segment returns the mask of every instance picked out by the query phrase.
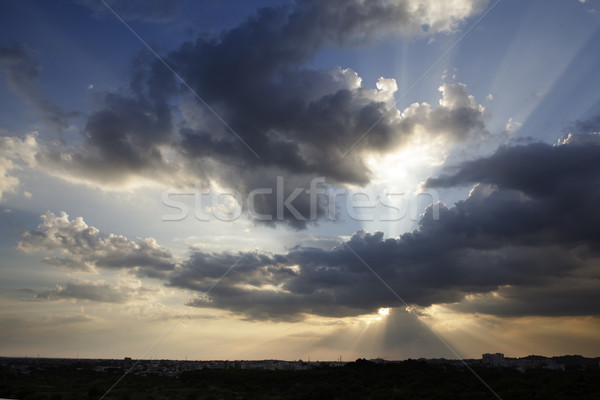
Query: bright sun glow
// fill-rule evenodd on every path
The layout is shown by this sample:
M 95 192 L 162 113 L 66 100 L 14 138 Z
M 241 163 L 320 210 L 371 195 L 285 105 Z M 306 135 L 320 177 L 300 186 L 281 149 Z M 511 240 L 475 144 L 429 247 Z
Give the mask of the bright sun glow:
M 447 143 L 440 139 L 432 139 L 426 142 L 415 139 L 411 142 L 405 144 L 403 149 L 400 149 L 394 153 L 383 156 L 378 155 L 367 158 L 367 163 L 374 174 L 373 183 L 383 183 L 411 177 L 416 171 L 420 171 L 425 167 L 434 167 L 440 165 L 445 159 L 447 155 L 446 153 Z
M 378 309 L 376 314 L 370 314 L 366 315 L 361 318 L 364 321 L 368 324 L 378 321 L 382 321 L 384 319 L 388 316 L 390 312 L 390 308 L 383 308 L 383 307 Z
M 385 316 L 389 315 L 390 309 L 388 308 L 379 308 L 378 313 L 381 316 Z

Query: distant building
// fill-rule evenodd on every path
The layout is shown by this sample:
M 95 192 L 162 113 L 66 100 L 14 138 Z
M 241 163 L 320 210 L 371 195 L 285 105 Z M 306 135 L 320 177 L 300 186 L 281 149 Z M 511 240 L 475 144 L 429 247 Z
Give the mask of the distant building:
M 482 355 L 482 363 L 484 366 L 493 367 L 504 367 L 508 366 L 507 360 L 504 358 L 504 354 L 502 353 L 496 353 L 494 354 L 486 353 Z

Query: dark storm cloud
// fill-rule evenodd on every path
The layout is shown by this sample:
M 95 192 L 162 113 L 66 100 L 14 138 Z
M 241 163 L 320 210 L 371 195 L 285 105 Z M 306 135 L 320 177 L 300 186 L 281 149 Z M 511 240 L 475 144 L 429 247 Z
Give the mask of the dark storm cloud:
M 489 157 L 467 162 L 459 166 L 456 172 L 427 180 L 425 187 L 449 187 L 474 183 L 494 184 L 501 189 L 516 190 L 531 196 L 550 196 L 562 193 L 566 195 L 567 190 L 590 186 L 590 181 L 595 182 L 600 174 L 600 165 L 597 161 L 600 154 L 600 135 L 576 135 L 572 134 L 561 140 L 570 145 L 560 145 L 552 146 L 541 143 L 525 146 L 500 148 L 495 154 Z
M 170 254 L 151 239 L 133 242 L 116 235 L 105 237 L 79 219 L 69 221 L 67 216 L 46 215 L 39 228 L 26 233 L 19 247 L 24 250 L 46 250 L 62 252 L 62 257 L 45 259 L 50 263 L 69 268 L 138 268 L 141 275 L 161 276 L 168 286 L 195 291 L 200 295 L 188 305 L 225 309 L 250 319 L 299 321 L 307 314 L 341 317 L 375 312 L 380 307 L 397 307 L 403 305 L 364 264 L 362 260 L 409 304 L 424 307 L 434 304 L 452 304 L 458 311 L 491 313 L 497 315 L 599 315 L 595 292 L 600 274 L 600 213 L 597 208 L 600 197 L 600 135 L 569 134 L 555 146 L 539 144 L 501 148 L 493 155 L 462 164 L 451 174 L 428 180 L 429 187 L 476 183 L 468 198 L 449 208 L 440 203 L 428 207 L 420 220 L 418 230 L 385 240 L 382 233 L 357 232 L 349 240 L 330 249 L 297 247 L 284 254 L 192 252 L 189 258 L 177 263 Z M 435 207 L 439 208 L 439 219 L 434 219 Z
M 80 147 L 48 146 L 36 156 L 38 162 L 43 166 L 60 173 L 64 171 L 76 171 L 76 175 L 104 183 L 124 183 L 133 176 L 153 176 L 159 180 L 177 174 L 178 166 L 167 162 L 161 153 L 160 146 L 167 148 L 173 139 L 172 114 L 167 101 L 168 96 L 176 92 L 176 87 L 169 72 L 152 63 L 154 59 L 140 53 L 134 60 L 128 93 L 107 93 L 102 100 L 102 107 L 89 115 L 83 133 L 86 142 Z
M 39 89 L 38 83 L 41 67 L 33 58 L 31 52 L 23 43 L 18 42 L 14 42 L 7 46 L 0 46 L 0 69 L 5 75 L 9 87 L 18 95 L 41 112 L 45 119 L 59 127 L 64 128 L 68 126 L 68 118 L 77 114 L 74 113 L 67 113 L 54 103 L 43 96 Z
M 459 302 L 468 294 L 487 293 L 505 285 L 517 287 L 543 286 L 548 277 L 560 278 L 584 269 L 585 265 L 569 252 L 550 248 L 534 248 L 519 246 L 506 246 L 493 250 L 470 248 L 467 243 L 456 245 L 434 243 L 435 238 L 415 232 L 396 239 L 384 240 L 381 233 L 372 234 L 358 233 L 345 245 L 329 251 L 301 248 L 282 256 L 286 262 L 268 262 L 249 268 L 242 260 L 239 265 L 245 265 L 244 271 L 228 276 L 210 291 L 208 298 L 201 298 L 190 305 L 223 308 L 242 314 L 251 319 L 295 320 L 303 318 L 303 314 L 314 314 L 335 317 L 349 316 L 375 312 L 380 307 L 403 307 L 402 301 L 396 298 L 346 246 L 351 248 L 409 304 L 421 306 Z M 170 285 L 205 292 L 217 279 L 207 279 L 206 265 L 194 258 L 170 277 Z M 218 270 L 221 274 L 235 261 L 232 256 L 219 255 L 220 266 Z M 582 309 L 568 311 L 573 304 L 567 303 L 562 311 L 580 314 Z M 584 307 L 586 313 L 594 308 Z
M 500 315 L 597 315 L 599 311 L 593 290 L 600 275 L 600 215 L 597 204 L 600 197 L 600 169 L 597 161 L 600 156 L 600 143 L 592 144 L 597 137 L 569 135 L 556 146 L 537 144 L 499 149 L 494 155 L 463 164 L 454 174 L 428 180 L 428 186 L 434 187 L 477 182 L 469 197 L 449 209 L 440 203 L 439 220 L 433 220 L 433 205 L 427 209 L 417 230 L 394 239 L 384 239 L 382 234 L 357 233 L 347 242 L 330 250 L 299 248 L 277 258 L 253 259 L 253 263 L 225 279 L 210 292 L 209 299 L 199 299 L 194 305 L 220 307 L 244 314 L 251 318 L 289 319 L 300 318 L 302 313 L 337 316 L 367 313 L 381 307 L 402 305 L 348 248 L 352 249 L 408 303 L 423 306 L 444 303 L 459 303 L 458 309 L 493 313 Z M 200 279 L 206 275 L 207 264 L 200 257 L 191 259 L 170 278 L 170 284 L 204 292 L 210 283 Z M 211 255 L 222 264 L 219 270 L 224 270 L 232 260 L 221 259 L 224 255 Z M 472 302 L 464 300 L 479 294 Z
M 376 88 L 363 87 L 359 76 L 349 68 L 333 67 L 327 70 L 316 70 L 304 66 L 325 48 L 363 45 L 382 37 L 425 35 L 451 30 L 465 19 L 481 10 L 486 1 L 465 0 L 462 7 L 447 7 L 445 2 L 381 1 L 316 1 L 306 0 L 286 6 L 264 8 L 235 28 L 216 35 L 185 43 L 164 58 L 169 64 L 230 127 L 225 126 L 202 104 L 184 114 L 184 121 L 173 127 L 172 104 L 191 95 L 161 62 L 143 55 L 135 62 L 130 87 L 122 92 L 107 95 L 101 108 L 90 115 L 85 128 L 85 142 L 79 147 L 46 147 L 37 157 L 39 164 L 53 173 L 109 186 L 127 183 L 140 177 L 178 187 L 189 186 L 197 181 L 208 185 L 212 182 L 232 187 L 245 195 L 257 188 L 271 187 L 277 176 L 285 176 L 285 198 L 297 187 L 306 189 L 313 176 L 324 176 L 333 184 L 367 184 L 373 178 L 364 156 L 391 152 L 415 134 L 446 138 L 448 144 L 473 138 L 484 131 L 483 110 L 461 84 L 443 85 L 440 105 L 433 109 L 426 103 L 412 105 L 403 118 L 396 108 L 393 96 L 398 87 L 393 79 L 380 79 Z M 257 204 L 257 212 L 275 216 L 276 204 L 263 196 Z M 306 224 L 286 209 L 283 220 L 296 228 L 304 228 Z M 307 211 L 308 203 L 301 195 L 296 204 L 300 212 Z M 359 145 L 352 147 L 368 131 Z M 317 217 L 324 214 L 319 207 Z
M 259 159 L 227 131 L 216 141 L 211 134 L 191 130 L 184 132 L 183 142 L 187 158 L 210 157 L 228 161 L 234 160 L 246 166 L 276 166 L 289 172 L 322 175 L 338 182 L 364 184 L 371 178 L 362 158 L 367 151 L 387 152 L 399 145 L 412 131 L 414 123 L 400 120 L 391 94 L 397 89 L 385 86 L 385 80 L 381 81 L 383 93 L 362 87 L 358 76 L 351 70 L 318 71 L 300 67 L 319 51 L 330 46 L 345 46 L 371 40 L 381 35 L 422 33 L 419 21 L 424 16 L 412 8 L 410 2 L 329 2 L 305 1 L 296 3 L 292 9 L 286 7 L 262 9 L 257 16 L 216 38 L 200 39 L 183 45 L 169 57 L 184 77 L 207 102 L 220 106 L 228 123 L 260 157 Z M 435 127 L 447 126 L 448 120 L 462 119 L 467 128 L 460 131 L 467 134 L 475 124 L 481 127 L 479 109 L 463 102 L 451 110 L 456 115 L 439 115 L 431 125 Z M 355 151 L 346 156 L 346 152 L 370 129 L 368 134 Z
M 63 147 L 48 147 L 36 156 L 38 163 L 58 171 L 62 169 L 77 170 L 78 174 L 103 183 L 112 183 L 125 182 L 133 175 L 143 176 L 154 174 L 166 176 L 177 172 L 177 167 L 166 163 L 158 147 L 166 142 L 171 129 L 171 113 L 166 104 L 148 102 L 140 98 L 135 99 L 115 94 L 108 94 L 104 100 L 105 108 L 89 116 L 84 132 L 86 139 L 85 146 L 65 152 Z
M 598 275 L 591 279 L 587 278 L 549 279 L 543 286 L 537 285 L 533 286 L 503 287 L 498 290 L 495 295 L 488 294 L 474 297 L 451 306 L 451 309 L 461 312 L 490 314 L 504 317 L 527 316 L 573 316 L 600 315 L 600 292 L 598 288 Z
M 600 163 L 600 135 L 570 135 L 560 140 L 560 145 L 533 144 L 522 146 L 501 148 L 491 156 L 462 164 L 454 173 L 427 180 L 426 186 L 431 188 L 453 186 L 479 182 L 484 184 L 477 187 L 473 196 L 464 202 L 459 202 L 451 215 L 458 225 L 459 219 L 464 231 L 470 232 L 472 236 L 493 234 L 496 241 L 517 241 L 534 245 L 547 243 L 574 246 L 580 243 L 587 244 L 597 250 L 600 216 L 596 204 L 600 194 Z M 470 221 L 475 221 L 477 225 L 471 225 Z M 483 200 L 475 201 L 479 196 Z M 439 224 L 436 229 L 445 226 Z

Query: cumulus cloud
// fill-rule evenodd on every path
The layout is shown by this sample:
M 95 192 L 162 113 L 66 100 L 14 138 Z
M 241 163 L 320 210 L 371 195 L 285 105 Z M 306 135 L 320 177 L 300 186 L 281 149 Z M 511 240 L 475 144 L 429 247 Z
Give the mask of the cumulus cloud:
M 313 70 L 302 66 L 318 52 L 328 46 L 345 46 L 372 40 L 383 35 L 424 33 L 422 27 L 426 24 L 430 26 L 429 33 L 450 29 L 458 21 L 476 11 L 483 3 L 465 3 L 456 16 L 457 8 L 445 15 L 439 12 L 444 6 L 440 3 L 400 1 L 396 2 L 326 2 L 307 1 L 296 3 L 295 7 L 263 9 L 256 17 L 214 39 L 201 39 L 184 45 L 170 56 L 184 77 L 205 100 L 215 105 L 238 135 L 258 154 L 259 159 L 221 126 L 220 135 L 200 129 L 193 129 L 183 132 L 184 153 L 189 160 L 208 157 L 230 164 L 240 163 L 246 167 L 276 167 L 293 174 L 317 174 L 342 183 L 366 184 L 371 176 L 362 156 L 369 152 L 389 152 L 402 143 L 405 136 L 411 133 L 412 124 L 408 121 L 401 125 L 401 112 L 394 107 L 393 93 L 398 89 L 394 79 L 380 79 L 375 90 L 365 87 L 355 72 L 349 69 Z M 456 114 L 466 110 L 462 123 L 469 124 L 470 101 L 446 101 L 434 117 L 451 119 L 456 126 L 458 115 L 444 115 L 443 110 L 451 109 Z M 447 86 L 445 98 L 452 100 L 462 96 L 461 87 Z M 354 151 L 346 153 L 368 130 L 369 133 Z M 433 121 L 430 127 L 445 126 L 443 121 Z
M 141 276 L 156 277 L 163 277 L 175 268 L 175 263 L 170 252 L 162 247 L 152 238 L 139 239 L 132 241 L 123 236 L 113 234 L 101 235 L 98 229 L 92 226 L 88 226 L 81 217 L 70 219 L 66 213 L 61 212 L 59 216 L 49 212 L 42 216 L 42 223 L 35 229 L 23 233 L 23 239 L 18 245 L 19 249 L 26 252 L 48 251 L 57 253 L 53 256 L 45 257 L 44 261 L 49 264 L 78 271 L 94 272 L 96 268 L 123 269 L 131 269 Z
M 227 122 L 227 127 L 201 104 L 190 101 L 187 88 L 183 88 L 161 62 L 142 54 L 140 62 L 135 62 L 129 89 L 107 94 L 100 108 L 88 117 L 82 145 L 46 145 L 37 157 L 39 164 L 51 173 L 70 179 L 106 186 L 154 181 L 180 187 L 197 183 L 232 186 L 243 194 L 275 181 L 277 176 L 286 176 L 285 197 L 298 187 L 305 188 L 313 177 L 322 176 L 337 185 L 368 184 L 373 177 L 364 157 L 394 151 L 412 137 L 443 137 L 445 146 L 484 134 L 483 109 L 467 92 L 464 84 L 446 84 L 441 87 L 442 99 L 437 107 L 417 102 L 404 111 L 395 108 L 394 95 L 398 87 L 394 79 L 381 78 L 374 88 L 366 87 L 356 72 L 349 68 L 333 67 L 322 71 L 305 65 L 322 50 L 331 47 L 359 46 L 384 37 L 429 35 L 451 31 L 467 18 L 481 11 L 486 2 L 481 0 L 433 1 L 317 1 L 305 0 L 288 5 L 263 8 L 238 26 L 214 36 L 205 36 L 183 44 L 165 56 L 166 60 L 220 117 Z M 179 107 L 185 120 L 174 126 L 171 108 L 182 98 Z M 267 199 L 258 205 L 260 213 L 274 215 L 273 203 Z M 287 212 L 284 219 L 297 229 L 305 227 Z M 299 198 L 299 209 L 307 207 Z
M 200 298 L 192 305 L 224 308 L 258 319 L 300 319 L 303 313 L 333 316 L 343 316 L 372 312 L 380 307 L 401 305 L 400 301 L 387 291 L 356 255 L 354 251 L 407 302 L 422 307 L 443 303 L 457 303 L 457 309 L 503 315 L 596 315 L 600 312 L 593 289 L 600 274 L 598 267 L 600 259 L 600 217 L 596 202 L 599 197 L 600 169 L 597 162 L 600 156 L 600 143 L 592 144 L 596 137 L 572 135 L 560 140 L 557 146 L 542 144 L 501 148 L 493 155 L 462 164 L 453 174 L 427 180 L 428 187 L 447 187 L 462 184 L 476 184 L 467 199 L 450 208 L 438 203 L 440 220 L 433 219 L 434 206 L 429 207 L 420 221 L 419 229 L 396 238 L 384 239 L 382 233 L 358 232 L 348 241 L 330 250 L 298 248 L 282 255 L 252 256 L 240 262 L 241 269 L 228 276 L 205 298 Z M 204 292 L 210 286 L 205 277 L 213 277 L 233 263 L 232 254 L 209 255 L 197 253 L 169 278 L 171 285 Z M 559 299 L 570 297 L 558 306 Z
M 240 261 L 241 270 L 228 276 L 210 291 L 209 296 L 201 296 L 190 306 L 223 308 L 246 316 L 251 319 L 298 320 L 309 314 L 337 317 L 372 313 L 381 307 L 402 307 L 403 303 L 390 292 L 355 255 L 353 250 L 409 304 L 424 307 L 435 304 L 460 302 L 468 296 L 493 292 L 502 286 L 515 286 L 517 291 L 531 287 L 543 288 L 548 279 L 583 272 L 588 263 L 580 261 L 576 252 L 545 247 L 533 248 L 516 244 L 490 249 L 480 249 L 476 243 L 461 242 L 457 243 L 434 243 L 443 239 L 419 231 L 394 239 L 384 239 L 382 233 L 356 233 L 351 240 L 329 251 L 301 248 L 258 264 L 255 254 L 249 262 Z M 229 254 L 212 255 L 213 263 L 203 262 L 205 254 L 196 254 L 181 270 L 170 277 L 170 285 L 204 293 L 214 282 L 216 278 L 208 278 L 218 272 L 223 273 L 235 257 Z M 527 297 L 521 292 L 521 301 L 535 301 L 536 315 L 554 313 L 564 315 L 597 314 L 599 310 L 592 304 L 576 308 L 578 301 L 567 302 L 560 309 L 549 307 L 539 289 L 537 297 Z M 530 314 L 534 306 L 521 309 L 521 314 Z M 591 299 L 580 293 L 580 301 Z M 520 308 L 512 307 L 515 314 Z M 504 304 L 498 300 L 499 308 Z M 486 311 L 482 304 L 481 312 Z
M 38 150 L 36 138 L 36 133 L 30 133 L 23 140 L 17 137 L 7 136 L 0 136 L 0 201 L 5 193 L 15 193 L 21 181 L 17 177 L 12 175 L 12 171 L 22 168 L 22 164 L 33 166 L 35 163 L 35 155 Z
M 426 180 L 425 187 L 449 187 L 474 183 L 480 183 L 496 185 L 501 189 L 515 190 L 529 196 L 571 195 L 576 202 L 576 190 L 584 188 L 594 190 L 594 182 L 597 178 L 600 171 L 600 167 L 596 161 L 600 154 L 600 135 L 570 134 L 558 140 L 557 145 L 553 146 L 541 143 L 537 143 L 526 146 L 510 147 L 502 147 L 491 156 L 466 162 L 459 166 L 455 172 Z
M 494 154 L 458 165 L 449 173 L 427 180 L 426 186 L 435 188 L 462 185 L 474 185 L 468 198 L 450 207 L 440 203 L 428 207 L 420 220 L 418 229 L 395 238 L 384 238 L 382 233 L 357 232 L 350 239 L 331 248 L 296 247 L 283 254 L 260 253 L 214 253 L 192 250 L 190 256 L 176 264 L 169 253 L 150 239 L 133 242 L 116 235 L 103 236 L 79 219 L 70 220 L 66 214 L 46 214 L 39 228 L 25 233 L 20 249 L 58 251 L 62 256 L 45 258 L 49 263 L 72 268 L 133 268 L 139 275 L 160 276 L 168 286 L 197 292 L 198 296 L 187 305 L 228 310 L 249 319 L 300 321 L 308 314 L 336 317 L 373 313 L 380 307 L 395 307 L 404 305 L 373 274 L 364 262 L 410 305 L 425 307 L 435 304 L 451 304 L 457 311 L 490 313 L 497 315 L 600 315 L 594 288 L 600 276 L 600 215 L 597 204 L 600 193 L 600 144 L 599 135 L 571 134 L 560 139 L 556 145 L 536 143 L 521 146 L 501 147 Z
M 254 190 L 259 188 L 272 191 L 272 196 L 255 196 L 255 210 L 258 214 L 271 216 L 269 223 L 277 223 L 276 185 L 278 177 L 283 177 L 283 195 L 286 199 L 298 188 L 303 192 L 294 198 L 294 206 L 305 219 L 310 215 L 310 198 L 307 192 L 314 177 L 324 177 L 328 183 L 336 185 L 368 184 L 374 176 L 366 162 L 367 156 L 391 152 L 418 139 L 446 147 L 458 142 L 477 140 L 486 135 L 484 107 L 477 103 L 461 83 L 441 85 L 439 106 L 433 107 L 427 103 L 414 103 L 402 111 L 395 109 L 393 94 L 397 89 L 396 80 L 380 78 L 377 90 L 364 87 L 355 71 L 337 68 L 325 73 L 316 82 L 320 84 L 313 91 L 308 83 L 298 84 L 298 90 L 290 93 L 310 92 L 309 97 L 328 85 L 320 85 L 328 77 L 332 86 L 349 85 L 345 88 L 298 105 L 286 115 L 273 108 L 260 119 L 255 112 L 244 124 L 246 133 L 259 123 L 254 138 L 244 138 L 262 157 L 257 157 L 220 126 L 212 126 L 216 130 L 210 133 L 197 128 L 185 127 L 180 130 L 181 142 L 170 142 L 171 120 L 167 105 L 161 102 L 145 100 L 141 94 L 138 101 L 110 94 L 105 100 L 107 108 L 92 115 L 86 127 L 87 137 L 85 144 L 79 147 L 44 146 L 36 156 L 36 162 L 53 174 L 83 182 L 94 181 L 107 186 L 130 182 L 158 181 L 171 186 L 188 187 L 200 182 L 210 187 L 217 186 L 235 189 L 245 198 Z M 307 223 L 285 208 L 282 219 L 295 228 L 304 228 Z M 326 204 L 319 202 L 316 217 L 325 216 Z M 366 131 L 370 131 L 356 147 L 352 148 Z M 195 107 L 187 105 L 186 112 L 190 115 Z M 192 125 L 201 125 L 206 118 L 202 117 Z M 278 108 L 280 102 L 275 101 L 270 106 Z
M 0 200 L 2 200 L 2 196 L 6 193 L 14 193 L 19 184 L 19 179 L 13 176 L 9 175 L 10 170 L 14 169 L 14 164 L 9 160 L 5 158 L 0 158 Z
M 170 140 L 171 126 L 171 115 L 167 105 L 163 102 L 149 101 L 143 97 L 131 98 L 115 94 L 107 94 L 103 102 L 105 108 L 90 115 L 84 128 L 85 144 L 78 146 L 73 146 L 56 143 L 45 144 L 37 156 L 38 164 L 53 174 L 69 179 L 97 182 L 102 185 L 111 186 L 125 185 L 132 180 L 153 176 L 155 180 L 167 181 L 178 173 L 178 166 L 165 160 L 160 148 Z

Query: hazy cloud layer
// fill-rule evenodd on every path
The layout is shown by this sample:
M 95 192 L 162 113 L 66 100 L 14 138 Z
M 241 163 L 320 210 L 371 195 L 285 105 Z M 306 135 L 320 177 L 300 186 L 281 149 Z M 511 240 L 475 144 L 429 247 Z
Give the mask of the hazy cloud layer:
M 576 121 L 573 127 L 573 131 L 583 133 L 589 133 L 600 132 L 600 115 L 597 115 L 589 119 L 585 120 Z
M 33 59 L 31 50 L 26 47 L 23 43 L 18 42 L 14 42 L 9 45 L 3 46 L 0 45 L 0 69 L 4 74 L 8 85 L 13 91 L 41 113 L 45 120 L 52 123 L 59 128 L 66 128 L 68 125 L 68 118 L 77 114 L 75 113 L 67 113 L 41 93 L 39 87 L 39 77 L 41 65 Z
M 97 302 L 112 303 L 125 303 L 132 300 L 145 300 L 149 294 L 154 294 L 159 290 L 155 288 L 142 287 L 141 281 L 129 279 L 129 280 L 120 279 L 117 283 L 107 283 L 103 281 L 92 281 L 80 279 L 76 279 L 68 282 L 64 285 L 57 285 L 53 290 L 47 291 L 36 292 L 32 295 L 32 299 L 52 301 L 61 300 L 88 300 Z

